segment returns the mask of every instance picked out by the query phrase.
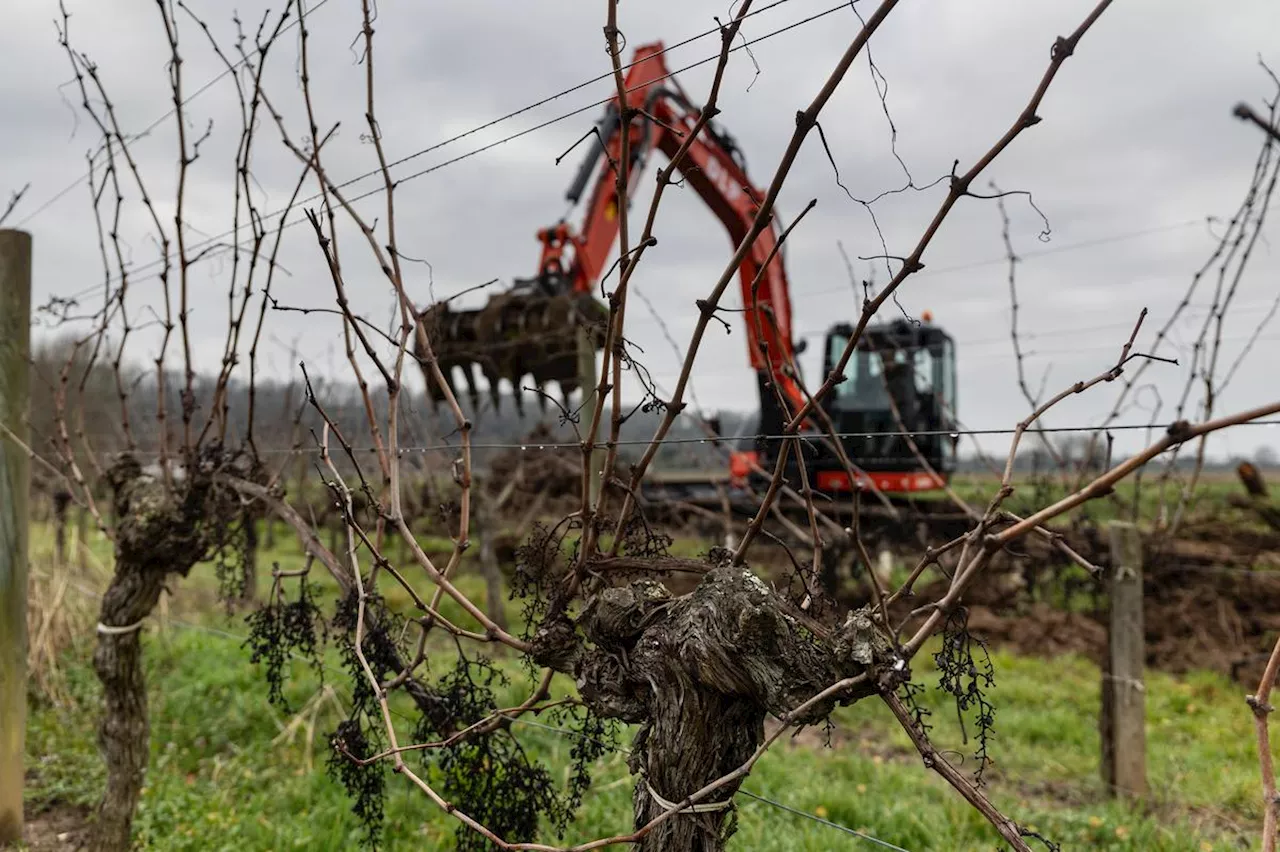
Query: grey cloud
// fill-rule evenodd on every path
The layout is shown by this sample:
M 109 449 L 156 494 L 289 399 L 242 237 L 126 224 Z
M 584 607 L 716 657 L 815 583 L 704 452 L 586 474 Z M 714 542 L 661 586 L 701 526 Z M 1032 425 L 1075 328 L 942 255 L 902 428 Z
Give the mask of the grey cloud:
M 1019 196 L 1008 199 L 1018 249 L 1030 252 L 1158 228 L 1235 208 L 1261 138 L 1228 115 L 1235 101 L 1269 93 L 1256 54 L 1280 64 L 1269 36 L 1280 30 L 1280 7 L 1264 0 L 1236 3 L 1230 13 L 1207 14 L 1200 3 L 1116 3 L 1063 68 L 1041 111 L 1044 120 L 1004 153 L 989 174 L 1006 190 L 1029 190 L 1054 227 L 1051 243 L 1038 243 L 1040 219 Z M 389 157 L 398 158 L 606 70 L 600 9 L 569 0 L 515 7 L 505 0 L 457 0 L 402 9 L 384 3 L 378 23 L 378 106 Z M 1011 124 L 1045 67 L 1052 38 L 1075 27 L 1093 3 L 905 3 L 871 44 L 885 77 L 901 155 L 920 184 L 972 162 Z M 396 195 L 401 250 L 432 265 L 408 265 L 415 297 L 441 296 L 492 278 L 528 275 L 537 261 L 534 231 L 564 213 L 563 193 L 578 159 L 553 162 L 597 117 L 594 109 L 405 184 Z M 1193 225 L 1028 259 L 1020 268 L 1021 322 L 1028 335 L 1034 384 L 1049 367 L 1052 387 L 1102 370 L 1142 305 L 1162 321 L 1212 246 L 1203 229 Z M 926 254 L 927 270 L 903 286 L 901 302 L 913 314 L 927 308 L 960 339 L 961 414 L 972 428 L 1008 427 L 1025 413 L 1007 348 L 1008 300 L 997 213 L 992 202 L 965 199 Z M 0 37 L 3 54 L 28 73 L 0 75 L 0 93 L 7 132 L 0 138 L 1 190 L 33 180 L 30 205 L 46 198 L 83 170 L 83 153 L 93 139 L 82 116 L 79 135 L 68 141 L 71 119 L 56 87 L 69 76 L 50 24 L 56 5 L 31 3 Z M 740 141 L 756 182 L 766 184 L 792 132 L 794 111 L 807 104 L 858 27 L 852 11 L 841 11 L 752 47 L 760 74 L 745 54 L 735 53 L 721 98 L 722 122 Z M 779 202 L 788 220 L 812 197 L 819 201 L 787 251 L 797 329 L 810 336 L 858 310 L 836 242 L 863 256 L 882 251 L 867 211 L 844 195 L 817 138 L 809 139 Z M 653 250 L 635 280 L 684 347 L 693 328 L 692 301 L 707 293 L 733 249 L 715 219 L 689 190 L 669 192 Z M 147 3 L 71 3 L 76 43 L 99 61 L 128 126 L 140 128 L 167 109 L 158 22 Z M 332 1 L 312 15 L 321 123 L 343 122 L 327 163 L 341 179 L 374 167 L 371 148 L 362 144 L 363 74 L 349 45 L 359 25 L 352 7 Z M 902 185 L 902 176 L 865 60 L 858 62 L 821 119 L 843 181 L 860 198 Z M 102 280 L 83 188 L 30 222 L 38 241 L 38 296 L 77 291 Z M 192 122 L 215 118 L 215 137 L 194 178 L 189 211 L 195 226 L 210 234 L 225 230 L 235 121 L 231 91 L 220 86 L 193 102 Z M 746 408 L 754 395 L 740 319 L 730 316 L 732 333 L 709 334 L 699 360 L 696 387 L 704 406 Z M 631 46 L 661 38 L 670 44 L 728 14 L 728 2 L 622 4 L 623 28 Z M 332 289 L 307 224 L 289 229 L 275 292 L 288 305 L 332 305 Z M 606 80 L 397 168 L 400 178 L 611 94 Z M 939 189 L 888 197 L 875 207 L 891 254 L 907 254 L 944 194 Z M 192 278 L 200 357 L 220 357 L 227 260 Z M 342 242 L 353 299 L 377 323 L 390 317 L 390 296 L 352 228 Z M 256 173 L 271 210 L 285 201 L 299 170 L 264 115 Z M 336 319 L 272 313 L 269 327 L 280 340 L 300 339 L 304 356 L 326 365 L 341 334 Z M 1220 405 L 1233 409 L 1259 401 L 1271 386 L 1267 364 L 1280 354 L 1280 340 L 1263 341 Z M 1244 336 L 1276 289 L 1275 255 L 1262 246 L 1239 299 L 1255 307 L 1232 323 L 1232 335 Z M 272 61 L 270 85 L 295 134 L 304 126 L 294 74 L 296 39 L 287 38 Z M 631 334 L 668 388 L 678 365 L 659 327 L 637 303 Z M 158 194 L 168 195 L 173 177 L 171 129 L 167 125 L 135 149 Z M 744 34 L 752 39 L 833 4 L 793 0 L 748 21 Z M 1054 422 L 1092 423 L 1111 407 L 1110 389 L 1070 402 Z M 193 30 L 187 33 L 189 86 L 198 85 L 220 70 Z M 713 36 L 671 53 L 675 68 L 712 54 Z M 1178 393 L 1186 368 L 1150 371 L 1167 400 Z M 705 91 L 712 71 L 706 64 L 679 77 L 695 98 Z M 1268 434 L 1245 430 L 1219 448 L 1247 451 Z M 652 191 L 652 166 L 637 194 L 633 215 L 642 216 Z M 154 281 L 138 283 L 138 309 L 159 297 Z M 818 379 L 819 345 L 801 359 L 808 378 Z M 227 34 L 220 4 L 205 2 L 202 11 Z M 371 217 L 383 216 L 377 195 L 359 205 Z M 138 258 L 153 250 L 140 235 L 130 243 Z M 255 1 L 240 13 L 254 22 L 265 4 Z

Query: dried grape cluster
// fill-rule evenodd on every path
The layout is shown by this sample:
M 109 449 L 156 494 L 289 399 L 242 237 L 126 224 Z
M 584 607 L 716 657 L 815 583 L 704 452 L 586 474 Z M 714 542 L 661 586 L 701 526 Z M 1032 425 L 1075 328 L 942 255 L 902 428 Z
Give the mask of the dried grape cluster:
M 603 754 L 614 749 L 613 729 L 583 708 L 581 714 L 557 707 L 548 720 L 576 734 L 567 789 L 561 794 L 548 768 L 533 759 L 507 725 L 481 726 L 476 733 L 444 748 L 423 751 L 423 765 L 435 767 L 443 778 L 443 793 L 459 808 L 508 841 L 524 842 L 536 839 L 540 822 L 545 819 L 561 837 L 571 822 L 591 781 L 591 766 Z M 456 732 L 490 719 L 499 708 L 494 691 L 507 685 L 507 677 L 486 658 L 468 659 L 460 648 L 455 666 L 435 686 L 439 699 L 447 709 L 448 728 L 443 728 L 424 713 L 413 735 L 418 743 L 444 739 Z M 486 852 L 494 847 L 487 839 L 460 823 L 455 832 L 459 852 Z
M 440 780 L 441 791 L 453 804 L 508 841 L 534 841 L 543 822 L 563 836 L 592 781 L 591 768 L 599 758 L 616 747 L 616 726 L 578 705 L 558 706 L 548 711 L 548 722 L 575 736 L 565 790 L 560 790 L 549 768 L 530 755 L 510 730 L 510 722 L 497 715 L 499 694 L 509 685 L 506 675 L 487 658 L 469 658 L 459 642 L 454 666 L 431 684 L 411 677 L 403 684 L 419 710 L 416 718 L 393 711 L 412 724 L 413 742 L 440 744 L 417 753 L 424 767 Z M 328 627 L 312 595 L 312 588 L 304 574 L 296 601 L 285 601 L 277 586 L 267 603 L 249 616 L 251 660 L 264 666 L 271 703 L 287 710 L 283 689 L 287 658 L 302 655 L 320 669 L 319 652 L 332 631 L 352 692 L 350 713 L 331 734 L 327 770 L 352 799 L 352 811 L 363 827 L 366 847 L 378 848 L 384 823 L 388 768 L 385 760 L 363 762 L 387 749 L 377 694 L 362 664 L 355 644 L 360 598 L 355 592 L 340 599 Z M 363 631 L 359 650 L 379 684 L 404 671 L 402 651 L 393 637 L 402 635 L 406 619 L 390 610 L 381 596 L 366 593 Z M 485 837 L 458 823 L 455 847 L 463 852 L 482 852 L 493 847 Z
M 218 528 L 215 534 L 215 549 L 214 559 L 219 598 L 225 603 L 229 613 L 235 601 L 243 599 L 248 591 L 249 572 L 244 570 L 256 557 L 257 538 L 253 534 L 254 515 L 246 506 L 238 514 L 235 519 Z
M 283 692 L 284 668 L 289 656 L 301 656 L 309 660 L 314 671 L 323 681 L 323 670 L 319 657 L 319 650 L 326 628 L 320 609 L 314 600 L 306 575 L 300 578 L 298 598 L 287 602 L 280 593 L 273 594 L 263 606 L 246 617 L 251 630 L 245 643 L 251 650 L 251 663 L 264 665 L 268 688 L 268 700 L 285 712 L 291 711 Z
M 976 710 L 975 717 L 977 749 L 975 755 L 978 765 L 973 778 L 980 785 L 985 768 L 990 764 L 988 745 L 994 729 L 994 707 L 987 698 L 985 690 L 994 687 L 994 667 L 985 643 L 972 635 L 968 628 L 968 611 L 962 607 L 952 612 L 945 623 L 942 648 L 933 656 L 939 670 L 939 688 L 954 697 L 962 735 L 966 744 L 969 738 L 964 714 L 971 709 Z

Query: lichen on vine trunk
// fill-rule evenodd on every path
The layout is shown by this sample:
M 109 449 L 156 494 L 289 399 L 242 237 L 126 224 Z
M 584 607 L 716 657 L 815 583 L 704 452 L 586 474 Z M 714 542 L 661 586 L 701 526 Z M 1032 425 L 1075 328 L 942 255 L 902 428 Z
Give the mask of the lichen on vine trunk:
M 743 565 L 722 560 L 705 563 L 706 574 L 692 593 L 677 597 L 656 580 L 644 579 L 594 590 L 577 620 L 561 615 L 541 624 L 534 636 L 535 659 L 574 674 L 582 697 L 597 714 L 639 724 L 629 764 L 637 777 L 634 795 L 634 821 L 638 830 L 675 804 L 742 766 L 764 741 L 764 720 L 770 713 L 782 719 L 835 682 L 893 663 L 892 649 L 865 611 L 852 612 L 841 625 L 822 625 L 808 619 Z M 641 851 L 676 850 L 722 851 L 736 824 L 731 804 L 720 808 L 678 813 L 647 832 L 636 845 Z M 857 690 L 815 704 L 790 722 L 815 724 L 837 706 L 864 696 L 876 687 L 872 676 Z M 701 803 L 729 802 L 742 781 L 738 777 L 708 795 Z M 652 573 L 662 574 L 663 556 L 648 559 Z M 547 552 L 536 545 L 524 551 L 528 556 Z
M 103 710 L 99 730 L 99 743 L 107 769 L 107 781 L 92 830 L 91 848 L 105 852 L 124 852 L 131 847 L 131 825 L 141 792 L 149 754 L 149 722 L 139 626 L 154 609 L 170 575 L 184 576 L 207 555 L 218 528 L 236 508 L 236 498 L 213 485 L 213 454 L 168 484 L 163 477 L 148 475 L 133 457 L 125 454 L 108 471 L 107 479 L 112 489 L 115 526 L 115 572 L 102 600 L 94 667 L 103 688 Z

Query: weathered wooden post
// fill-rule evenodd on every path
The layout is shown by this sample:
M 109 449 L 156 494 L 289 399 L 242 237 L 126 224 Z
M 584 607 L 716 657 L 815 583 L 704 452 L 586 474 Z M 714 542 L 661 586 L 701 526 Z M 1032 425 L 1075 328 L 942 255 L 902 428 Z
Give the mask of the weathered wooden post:
M 0 846 L 20 841 L 23 833 L 23 795 L 26 710 L 26 621 L 28 534 L 29 462 L 28 451 L 0 430 Z M 0 229 L 0 423 L 24 444 L 29 444 L 27 425 L 32 247 L 31 235 L 22 231 Z
M 1107 646 L 1102 669 L 1102 707 L 1100 718 L 1102 749 L 1102 777 L 1110 792 L 1117 796 L 1141 797 L 1147 794 L 1145 755 L 1145 692 L 1144 675 L 1145 649 L 1143 607 L 1143 551 L 1140 533 L 1135 524 L 1114 521 L 1110 526 L 1111 567 L 1106 580 L 1110 606 Z
M 79 568 L 82 573 L 88 569 L 89 540 L 89 512 L 82 505 L 77 512 L 77 533 L 76 540 L 77 560 Z
M 486 613 L 503 630 L 508 630 L 508 621 L 506 615 L 501 569 L 496 551 L 495 542 L 497 531 L 501 527 L 500 518 L 501 505 L 492 505 L 498 501 L 487 495 L 472 503 L 475 514 L 476 540 L 478 544 L 478 559 L 480 571 L 486 585 Z
M 65 487 L 57 487 L 53 495 L 53 518 L 55 526 L 55 557 L 57 568 L 64 568 L 67 564 L 67 531 L 68 509 L 73 496 Z
M 578 371 L 578 378 L 583 401 L 584 422 L 590 422 L 590 413 L 593 408 L 599 379 L 594 348 L 591 343 L 590 330 L 580 324 L 577 331 Z M 600 473 L 605 457 L 605 451 L 596 443 L 590 458 L 590 473 L 588 477 L 588 497 L 593 505 L 601 492 L 602 479 Z M 598 441 L 599 431 L 592 437 Z

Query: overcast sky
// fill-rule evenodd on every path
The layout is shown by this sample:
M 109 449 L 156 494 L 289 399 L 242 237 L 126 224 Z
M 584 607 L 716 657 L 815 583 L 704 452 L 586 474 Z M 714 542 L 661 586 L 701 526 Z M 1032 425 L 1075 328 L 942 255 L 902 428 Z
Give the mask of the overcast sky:
M 1009 198 L 1013 241 L 1026 258 L 1018 273 L 1030 382 L 1054 391 L 1111 364 L 1141 308 L 1150 308 L 1145 342 L 1170 314 L 1216 242 L 1206 216 L 1228 217 L 1247 188 L 1262 133 L 1230 117 L 1233 105 L 1275 95 L 1258 59 L 1280 69 L 1280 3 L 1262 0 L 1213 4 L 1149 0 L 1117 0 L 1067 61 L 1040 111 L 1043 122 L 1020 137 L 975 186 L 1030 191 L 1052 226 L 1047 243 L 1039 238 L 1044 223 L 1022 196 Z M 602 32 L 606 3 L 577 0 L 442 0 L 430 4 L 380 0 L 376 39 L 377 107 L 389 158 L 406 157 L 609 70 Z M 1054 37 L 1074 29 L 1094 5 L 1092 1 L 903 0 L 870 44 L 886 81 L 899 153 L 919 185 L 973 162 L 1009 127 L 1042 76 Z M 56 2 L 15 0 L 0 37 L 0 193 L 32 184 L 13 219 L 35 236 L 35 302 L 78 293 L 87 305 L 101 299 L 103 275 L 84 174 L 97 135 L 83 112 L 55 28 Z M 430 263 L 406 265 L 411 294 L 422 303 L 490 279 L 528 276 L 538 260 L 535 231 L 562 216 L 577 156 L 554 162 L 599 116 L 590 109 L 403 183 L 397 193 L 397 230 L 402 253 Z M 924 257 L 928 268 L 901 289 L 901 306 L 913 316 L 927 309 L 958 341 L 961 420 L 972 429 L 1008 428 L 1025 415 L 1008 338 L 1010 306 L 999 216 L 994 202 L 968 199 L 959 204 Z M 734 53 L 721 97 L 721 125 L 737 138 L 756 184 L 767 185 L 792 132 L 795 111 L 807 105 L 860 25 L 846 6 Z M 809 338 L 805 377 L 817 384 L 822 335 L 833 321 L 854 319 L 858 306 L 837 243 L 854 256 L 882 253 L 871 217 L 840 189 L 815 133 L 806 143 L 777 206 L 787 222 L 813 197 L 819 204 L 792 236 L 786 253 L 797 335 Z M 165 114 L 169 105 L 164 34 L 153 0 L 69 0 L 72 44 L 98 64 L 124 130 L 137 133 Z M 651 250 L 634 279 L 683 349 L 693 331 L 695 301 L 709 292 L 734 247 L 691 188 L 667 193 Z M 353 43 L 360 29 L 358 0 L 327 0 L 310 14 L 314 92 L 321 128 L 342 124 L 325 157 L 330 172 L 344 181 L 376 167 L 372 147 L 362 143 L 365 75 Z M 902 186 L 905 179 L 864 56 L 840 86 L 820 119 L 842 179 L 859 199 Z M 186 111 L 195 136 L 212 120 L 213 133 L 188 179 L 187 212 L 194 242 L 229 230 L 239 109 L 229 78 L 192 100 Z M 702 347 L 693 387 L 704 408 L 749 409 L 755 393 L 739 319 L 730 333 L 712 332 Z M 264 352 L 269 373 L 287 375 L 291 344 L 316 372 L 336 374 L 343 363 L 337 318 L 269 313 Z M 631 47 L 656 40 L 672 44 L 704 32 L 731 11 L 725 0 L 622 2 L 619 22 Z M 602 80 L 397 166 L 401 179 L 593 103 L 611 94 L 611 80 Z M 1271 219 L 1226 321 L 1222 373 L 1280 293 L 1275 227 Z M 306 221 L 287 230 L 274 291 L 284 305 L 332 307 L 334 291 Z M 225 332 L 229 253 L 192 270 L 193 345 L 199 362 L 216 369 Z M 1153 385 L 1121 422 L 1145 423 L 1157 397 L 1169 414 L 1187 378 L 1186 362 L 1212 290 L 1207 284 L 1171 335 L 1184 366 L 1154 365 L 1143 379 Z M 1269 327 L 1217 403 L 1221 413 L 1274 399 L 1280 328 Z M 889 196 L 874 206 L 891 255 L 907 255 L 945 194 L 937 189 Z M 300 171 L 265 115 L 255 153 L 256 198 L 265 212 L 284 204 Z M 171 222 L 176 171 L 172 120 L 132 146 L 162 219 Z M 353 233 L 341 243 L 353 305 L 383 326 L 390 318 L 389 290 Z M 305 135 L 297 76 L 297 30 L 291 30 L 268 60 L 267 84 L 297 138 Z M 633 303 L 628 330 L 661 387 L 673 385 L 678 357 L 642 302 Z M 834 7 L 834 0 L 786 0 L 748 20 L 742 31 L 752 41 Z M 193 92 L 222 68 L 198 28 L 182 16 L 184 85 Z M 1116 388 L 1106 386 L 1063 405 L 1048 421 L 1059 426 L 1096 424 L 1113 407 Z M 143 266 L 159 254 L 134 188 L 121 226 L 134 265 Z M 1218 439 L 1215 451 L 1250 453 L 1263 443 L 1280 447 L 1280 426 L 1247 427 Z M 145 324 L 162 296 L 151 266 L 133 284 L 129 315 Z M 231 3 L 188 0 L 232 50 Z M 713 34 L 668 53 L 672 69 L 710 57 L 719 45 Z M 713 64 L 708 63 L 678 74 L 695 99 L 706 93 Z M 659 163 L 650 163 L 631 214 L 642 220 Z M 140 362 L 154 355 L 154 329 L 142 329 L 131 355 Z M 268 4 L 253 0 L 234 5 L 251 31 Z M 372 219 L 383 212 L 377 195 L 360 204 Z M 872 275 L 873 264 L 854 260 L 859 277 Z M 1118 446 L 1131 449 L 1142 434 L 1127 433 Z M 353 185 L 355 193 L 376 188 L 376 177 Z

